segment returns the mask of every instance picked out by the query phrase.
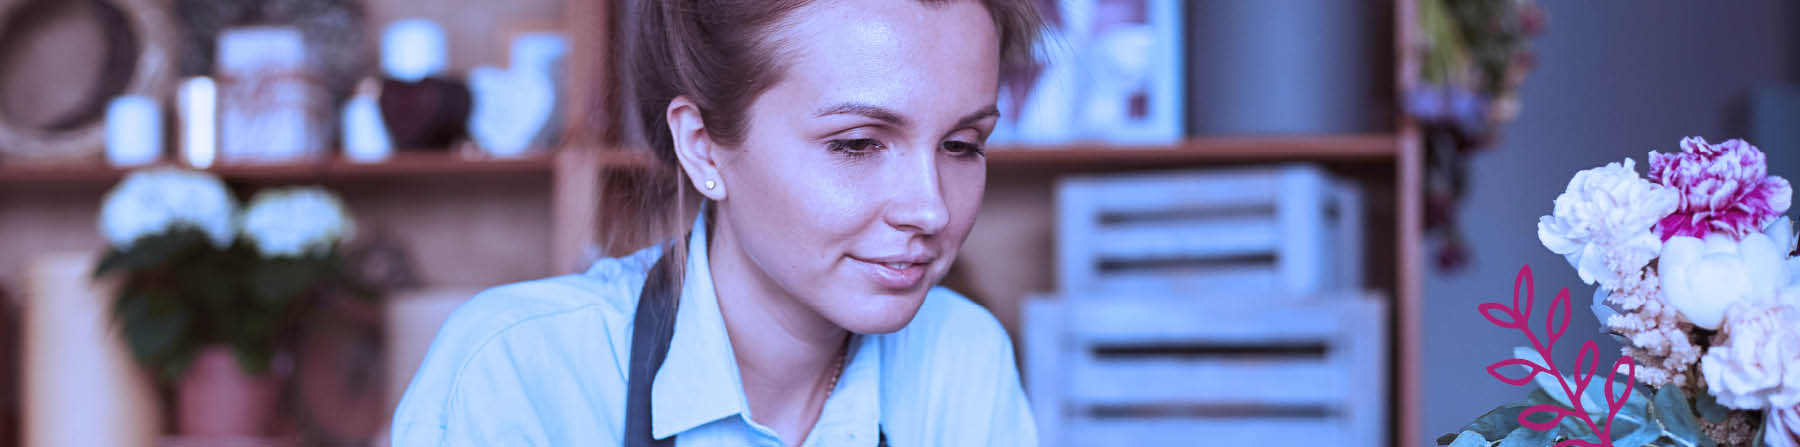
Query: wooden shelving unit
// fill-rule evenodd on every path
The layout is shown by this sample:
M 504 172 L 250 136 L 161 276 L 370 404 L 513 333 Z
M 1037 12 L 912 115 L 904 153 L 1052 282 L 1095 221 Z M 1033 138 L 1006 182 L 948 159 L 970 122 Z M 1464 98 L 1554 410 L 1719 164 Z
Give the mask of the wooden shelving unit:
M 599 179 L 605 170 L 648 166 L 645 156 L 615 146 L 618 136 L 612 54 L 619 50 L 614 21 L 620 2 L 541 0 L 560 3 L 561 22 L 572 36 L 564 116 L 588 117 L 565 123 L 564 138 L 570 146 L 520 159 L 468 158 L 451 151 L 399 153 L 387 162 L 364 164 L 335 159 L 300 164 L 219 166 L 209 169 L 229 181 L 252 184 L 324 183 L 339 189 L 361 220 L 399 232 L 404 246 L 416 253 L 423 279 L 432 287 L 478 287 L 575 271 L 593 257 L 597 230 L 610 213 L 599 204 Z M 1036 147 L 991 147 L 987 202 L 965 254 L 976 278 L 992 312 L 1016 331 L 1022 294 L 1052 289 L 1050 235 L 1055 175 L 1144 169 L 1197 169 L 1251 163 L 1313 162 L 1351 168 L 1378 193 L 1380 227 L 1372 229 L 1367 250 L 1389 263 L 1381 268 L 1393 305 L 1390 439 L 1394 445 L 1419 445 L 1421 362 L 1423 160 L 1416 125 L 1401 116 L 1394 129 L 1374 134 L 1301 136 L 1195 137 L 1170 144 L 1139 146 L 1081 143 Z M 13 235 L 0 241 L 0 287 L 16 287 L 20 259 L 41 252 L 100 246 L 92 228 L 101 194 L 127 171 L 98 164 L 47 166 L 0 164 L 0 226 Z M 1395 89 L 1403 93 L 1412 84 L 1415 0 L 1394 0 Z

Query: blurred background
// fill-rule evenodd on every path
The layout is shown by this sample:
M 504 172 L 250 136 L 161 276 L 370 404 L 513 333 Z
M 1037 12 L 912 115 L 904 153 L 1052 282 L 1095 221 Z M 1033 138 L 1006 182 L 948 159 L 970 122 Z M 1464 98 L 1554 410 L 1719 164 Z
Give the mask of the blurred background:
M 1800 6 L 1777 0 L 1646 5 L 1623 1 L 1428 0 L 1037 0 L 1049 23 L 1040 66 L 1008 75 L 1000 96 L 1004 119 L 991 140 L 987 202 L 948 285 L 987 306 L 1011 333 L 1045 445 L 1312 445 L 1423 445 L 1529 390 L 1494 381 L 1483 369 L 1524 342 L 1478 317 L 1475 305 L 1507 298 L 1520 265 L 1532 265 L 1540 294 L 1591 295 L 1564 260 L 1537 243 L 1535 224 L 1577 170 L 1674 149 L 1680 137 L 1746 138 L 1766 151 L 1775 174 L 1799 171 L 1800 63 Z M 648 159 L 622 138 L 616 59 L 628 2 L 573 0 L 0 0 L 0 445 L 384 445 L 386 421 L 444 316 L 486 286 L 582 271 L 594 259 L 630 251 L 650 241 L 619 236 L 620 223 L 642 213 L 616 196 Z M 1607 359 L 1618 348 L 1579 305 L 1571 334 L 1600 341 Z

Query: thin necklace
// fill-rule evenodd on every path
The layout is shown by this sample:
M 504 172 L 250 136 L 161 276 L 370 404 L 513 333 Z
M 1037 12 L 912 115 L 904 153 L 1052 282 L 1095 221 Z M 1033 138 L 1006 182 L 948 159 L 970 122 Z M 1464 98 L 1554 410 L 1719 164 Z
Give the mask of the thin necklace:
M 826 399 L 828 400 L 834 391 L 844 368 L 848 351 L 849 340 L 848 335 L 840 350 L 839 355 L 836 360 L 827 390 Z

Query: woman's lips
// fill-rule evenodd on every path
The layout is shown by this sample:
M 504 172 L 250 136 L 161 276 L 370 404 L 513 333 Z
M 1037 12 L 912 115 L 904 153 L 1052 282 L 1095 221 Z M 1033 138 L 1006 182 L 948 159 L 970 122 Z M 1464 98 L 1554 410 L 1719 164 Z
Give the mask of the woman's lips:
M 871 280 L 882 288 L 894 290 L 910 290 L 916 288 L 923 279 L 928 263 L 918 262 L 883 262 L 853 258 Z

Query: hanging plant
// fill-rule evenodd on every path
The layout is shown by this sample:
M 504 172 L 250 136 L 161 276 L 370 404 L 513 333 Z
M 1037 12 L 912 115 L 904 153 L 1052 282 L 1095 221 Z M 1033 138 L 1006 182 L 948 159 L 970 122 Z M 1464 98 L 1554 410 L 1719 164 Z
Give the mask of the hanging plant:
M 1421 46 L 1420 83 L 1407 93 L 1407 112 L 1420 123 L 1425 162 L 1425 229 L 1429 237 L 1437 240 L 1436 264 L 1440 270 L 1456 270 L 1465 265 L 1469 256 L 1466 244 L 1456 226 L 1456 209 L 1467 190 L 1468 158 L 1491 147 L 1501 126 L 1515 118 L 1522 109 L 1517 90 L 1537 61 L 1529 46 L 1531 38 L 1542 33 L 1547 17 L 1542 7 L 1530 0 L 1420 0 L 1417 20 L 1424 39 Z

